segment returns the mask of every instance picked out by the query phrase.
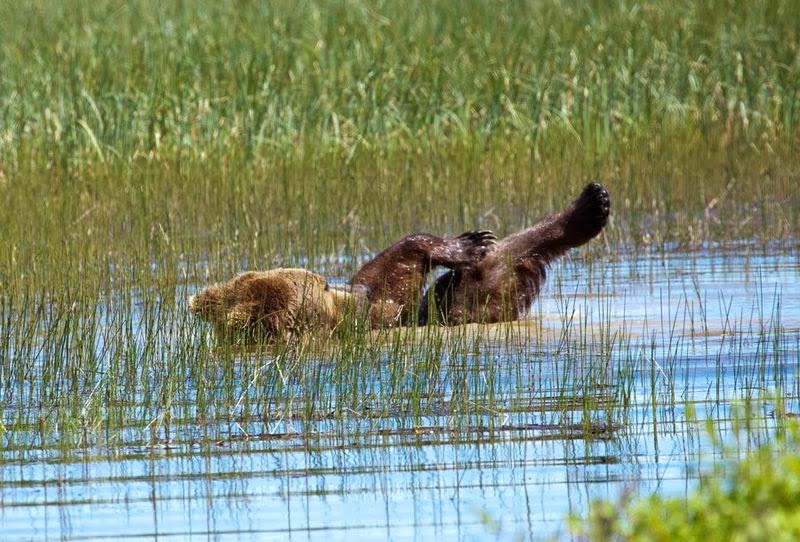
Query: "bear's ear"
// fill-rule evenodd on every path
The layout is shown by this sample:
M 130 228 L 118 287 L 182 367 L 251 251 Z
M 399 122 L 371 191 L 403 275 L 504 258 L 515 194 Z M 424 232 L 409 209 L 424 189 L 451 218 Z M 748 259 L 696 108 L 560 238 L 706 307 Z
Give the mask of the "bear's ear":
M 201 317 L 213 315 L 214 310 L 219 304 L 219 296 L 217 291 L 213 286 L 207 289 L 193 295 L 188 300 L 188 307 L 191 312 Z

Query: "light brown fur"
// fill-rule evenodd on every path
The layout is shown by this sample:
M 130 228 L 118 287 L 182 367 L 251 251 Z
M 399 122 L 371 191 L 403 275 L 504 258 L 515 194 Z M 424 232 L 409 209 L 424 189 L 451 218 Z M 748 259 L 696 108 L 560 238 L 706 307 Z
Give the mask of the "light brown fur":
M 245 272 L 225 283 L 211 286 L 189 299 L 189 308 L 193 313 L 210 322 L 221 336 L 229 338 L 240 336 L 273 338 L 311 329 L 332 329 L 339 325 L 348 311 L 355 311 L 366 303 L 366 297 L 364 293 L 330 287 L 324 277 L 303 269 L 279 268 L 274 270 Z

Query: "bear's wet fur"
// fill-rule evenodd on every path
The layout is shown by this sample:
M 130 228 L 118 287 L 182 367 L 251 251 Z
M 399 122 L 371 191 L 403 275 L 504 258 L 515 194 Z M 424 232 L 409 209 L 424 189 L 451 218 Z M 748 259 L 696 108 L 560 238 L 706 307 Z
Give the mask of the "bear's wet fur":
M 473 264 L 487 253 L 497 239 L 490 231 L 468 232 L 450 239 L 423 233 L 409 235 L 382 252 L 362 267 L 347 287 L 333 288 L 322 276 L 303 269 L 289 268 L 246 272 L 225 283 L 211 286 L 189 299 L 189 307 L 192 312 L 211 323 L 220 337 L 230 339 L 274 338 L 312 329 L 332 329 L 337 327 L 350 311 L 358 318 L 366 317 L 371 328 L 382 328 L 408 323 L 419 307 L 427 274 L 433 266 L 441 265 L 453 268 Z
M 246 272 L 226 283 L 210 287 L 190 299 L 191 311 L 212 323 L 221 335 L 251 334 L 271 337 L 317 328 L 332 329 L 340 324 L 348 311 L 365 312 L 371 327 L 377 328 L 438 322 L 447 325 L 475 322 L 487 323 L 519 319 L 526 314 L 544 282 L 548 264 L 572 248 L 583 245 L 598 235 L 606 225 L 610 210 L 609 193 L 599 182 L 592 182 L 563 211 L 546 218 L 532 227 L 499 240 L 489 231 L 470 231 L 454 238 L 443 238 L 421 232 L 407 236 L 383 251 L 361 267 L 350 282 L 350 289 L 331 288 L 324 277 L 303 269 L 280 269 Z M 427 274 L 437 265 L 450 268 L 424 293 Z
M 473 265 L 452 269 L 439 278 L 426 294 L 420 309 L 419 321 L 423 324 L 435 320 L 446 325 L 476 322 L 489 323 L 519 319 L 526 314 L 544 282 L 548 265 L 570 249 L 583 245 L 598 235 L 607 224 L 610 211 L 610 197 L 605 187 L 597 181 L 587 185 L 576 199 L 563 211 L 545 218 L 530 228 L 501 239 L 488 254 Z M 434 311 L 433 319 L 429 317 L 430 309 Z
M 189 309 L 199 317 L 211 323 L 220 337 L 227 339 L 242 339 L 286 337 L 311 329 L 334 329 L 349 311 L 357 311 L 368 303 L 366 293 L 357 289 L 339 289 L 331 287 L 324 277 L 303 269 L 289 268 L 279 268 L 266 271 L 251 271 L 243 273 L 226 283 L 214 285 L 191 297 L 189 301 Z
M 493 232 L 486 230 L 466 232 L 454 238 L 444 238 L 425 233 L 412 234 L 395 243 L 364 264 L 350 281 L 352 285 L 365 287 L 370 293 L 369 320 L 373 328 L 381 328 L 415 324 L 428 274 L 434 267 L 441 266 L 456 270 L 474 265 L 491 252 L 496 242 L 496 237 Z

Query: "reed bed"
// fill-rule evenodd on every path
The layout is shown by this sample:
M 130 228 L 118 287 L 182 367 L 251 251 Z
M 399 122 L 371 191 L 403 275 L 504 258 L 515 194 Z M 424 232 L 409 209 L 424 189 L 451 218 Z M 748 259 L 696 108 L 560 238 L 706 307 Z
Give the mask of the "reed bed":
M 337 442 L 413 434 L 422 426 L 436 433 L 574 428 L 580 437 L 606 436 L 637 420 L 634 405 L 649 404 L 655 414 L 645 420 L 657 426 L 681 402 L 673 361 L 687 354 L 689 339 L 673 332 L 680 321 L 702 336 L 703 299 L 664 311 L 661 335 L 643 341 L 630 329 L 614 329 L 599 305 L 600 321 L 575 320 L 568 299 L 554 335 L 539 323 L 493 328 L 403 330 L 375 335 L 349 331 L 334 339 L 275 345 L 249 352 L 217 345 L 187 313 L 185 301 L 197 289 L 247 269 L 298 265 L 344 281 L 365 259 L 406 233 L 423 230 L 452 235 L 473 227 L 511 233 L 562 207 L 591 178 L 603 179 L 612 194 L 613 220 L 602 238 L 576 255 L 593 270 L 613 261 L 663 259 L 674 249 L 791 250 L 798 235 L 798 35 L 800 12 L 792 2 L 608 3 L 521 2 L 500 6 L 490 2 L 361 2 L 115 3 L 102 1 L 0 3 L 0 221 L 0 384 L 5 403 L 1 427 L 5 453 L 26 453 L 31 443 L 43 449 L 190 441 L 202 433 L 207 442 L 275 435 L 332 435 Z M 757 335 L 769 357 L 797 338 L 785 335 L 775 303 L 765 298 L 761 319 L 727 323 L 726 342 L 749 390 L 765 382 L 768 372 L 748 373 L 734 341 Z M 553 373 L 536 371 L 542 358 L 562 356 Z M 641 373 L 650 375 L 646 398 L 636 380 Z M 719 403 L 724 389 L 708 395 Z M 601 274 L 591 288 L 603 289 Z
M 795 377 L 800 349 L 797 330 L 782 326 L 782 297 L 777 294 L 734 312 L 725 297 L 717 299 L 719 317 L 707 316 L 706 301 L 690 292 L 678 299 L 663 296 L 651 321 L 609 314 L 608 300 L 556 291 L 555 298 L 562 304 L 556 315 L 540 313 L 523 322 L 485 326 L 411 328 L 373 332 L 346 328 L 333 337 L 309 336 L 300 341 L 241 346 L 218 342 L 204 325 L 191 318 L 180 301 L 142 297 L 127 290 L 92 307 L 61 307 L 49 300 L 34 298 L 21 307 L 6 302 L 0 312 L 5 327 L 0 374 L 4 394 L 3 437 L 8 458 L 36 449 L 131 448 L 164 444 L 181 447 L 195 442 L 224 444 L 245 440 L 270 441 L 314 440 L 327 446 L 376 445 L 386 439 L 453 440 L 478 433 L 493 439 L 506 433 L 522 438 L 580 438 L 590 440 L 686 432 L 686 408 L 718 423 L 730 423 L 733 404 L 756 405 L 767 402 L 778 416 L 798 411 Z M 40 314 L 30 315 L 26 306 L 43 307 Z
M 503 6 L 479 0 L 454 5 L 448 2 L 372 2 L 341 0 L 333 2 L 270 2 L 166 4 L 67 1 L 56 6 L 40 1 L 2 6 L 4 94 L 14 98 L 4 106 L 4 150 L 46 152 L 60 165 L 117 158 L 207 158 L 213 163 L 239 153 L 253 158 L 283 144 L 337 145 L 350 152 L 386 140 L 400 141 L 413 150 L 421 141 L 519 135 L 531 141 L 546 140 L 552 126 L 569 130 L 573 142 L 591 150 L 636 133 L 650 133 L 664 123 L 697 124 L 703 133 L 749 131 L 751 135 L 793 133 L 799 111 L 796 90 L 798 9 L 789 1 L 762 3 L 746 8 L 729 1 L 636 4 L 625 1 L 571 5 L 557 1 L 519 2 Z
M 225 278 L 245 267 L 304 265 L 334 276 L 346 276 L 362 258 L 411 230 L 455 233 L 470 227 L 490 227 L 502 234 L 518 229 L 559 207 L 590 177 L 606 181 L 614 197 L 614 223 L 605 238 L 613 246 L 650 247 L 674 243 L 691 248 L 712 242 L 747 239 L 788 241 L 797 235 L 797 31 L 800 15 L 792 2 L 776 2 L 745 8 L 726 2 L 668 3 L 565 6 L 558 2 L 521 2 L 501 8 L 477 1 L 458 6 L 447 3 L 292 2 L 217 4 L 65 2 L 55 6 L 41 2 L 0 6 L 2 80 L 0 195 L 3 208 L 15 210 L 0 217 L 0 286 L 18 295 L 23 282 L 37 292 L 50 284 L 122 286 L 121 272 L 142 288 L 170 285 L 187 276 L 193 284 Z

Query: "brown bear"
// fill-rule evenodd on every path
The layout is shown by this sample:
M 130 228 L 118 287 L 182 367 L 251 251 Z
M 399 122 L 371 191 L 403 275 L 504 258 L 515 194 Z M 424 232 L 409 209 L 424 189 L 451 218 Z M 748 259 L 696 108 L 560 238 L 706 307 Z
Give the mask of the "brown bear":
M 457 270 L 475 265 L 491 251 L 496 240 L 494 233 L 484 230 L 466 232 L 454 238 L 447 239 L 424 233 L 409 235 L 387 248 L 361 267 L 350 281 L 350 285 L 365 287 L 369 293 L 370 301 L 368 316 L 373 329 L 416 323 L 427 275 L 434 267 L 442 266 Z
M 238 338 L 273 337 L 311 329 L 335 327 L 346 312 L 359 310 L 359 306 L 366 304 L 366 295 L 362 293 L 331 288 L 325 278 L 303 269 L 281 268 L 261 272 L 252 271 L 243 273 L 226 283 L 212 286 L 189 298 L 189 307 L 192 312 L 213 324 L 219 336 L 230 339 Z
M 448 239 L 422 233 L 407 236 L 379 254 L 360 269 L 348 287 L 332 288 L 323 277 L 303 269 L 279 269 L 257 272 L 246 272 L 226 283 L 213 286 L 190 298 L 189 307 L 191 311 L 214 325 L 218 334 L 226 338 L 288 335 L 308 329 L 335 328 L 349 312 L 366 313 L 372 328 L 387 327 L 408 323 L 419 306 L 426 276 L 433 266 L 440 265 L 456 268 L 474 264 L 489 251 L 496 238 L 490 231 L 476 231 Z
M 190 299 L 190 310 L 213 323 L 222 334 L 241 331 L 272 336 L 310 328 L 332 328 L 339 324 L 348 310 L 366 309 L 370 324 L 374 328 L 426 323 L 435 320 L 448 325 L 471 322 L 493 322 L 515 320 L 526 314 L 545 279 L 546 268 L 553 260 L 570 249 L 584 244 L 599 234 L 607 223 L 610 207 L 609 192 L 599 183 L 593 182 L 563 211 L 544 219 L 532 227 L 509 236 L 497 243 L 494 234 L 488 231 L 471 231 L 450 239 L 423 233 L 409 235 L 383 251 L 361 267 L 350 282 L 350 289 L 331 288 L 323 277 L 302 269 L 277 269 L 270 271 L 244 273 L 226 284 L 213 286 Z M 451 268 L 423 295 L 427 274 L 437 265 Z M 430 317 L 430 308 L 434 308 L 434 318 Z
M 599 234 L 606 225 L 610 210 L 610 197 L 604 186 L 597 181 L 586 186 L 578 197 L 563 211 L 543 219 L 532 227 L 504 238 L 497 243 L 494 249 L 474 264 L 453 269 L 440 277 L 428 291 L 420 307 L 419 322 L 423 324 L 435 318 L 429 318 L 429 309 L 434 309 L 437 321 L 449 325 L 473 322 L 494 322 L 516 320 L 526 314 L 545 279 L 547 266 L 556 258 L 572 248 L 583 245 Z

